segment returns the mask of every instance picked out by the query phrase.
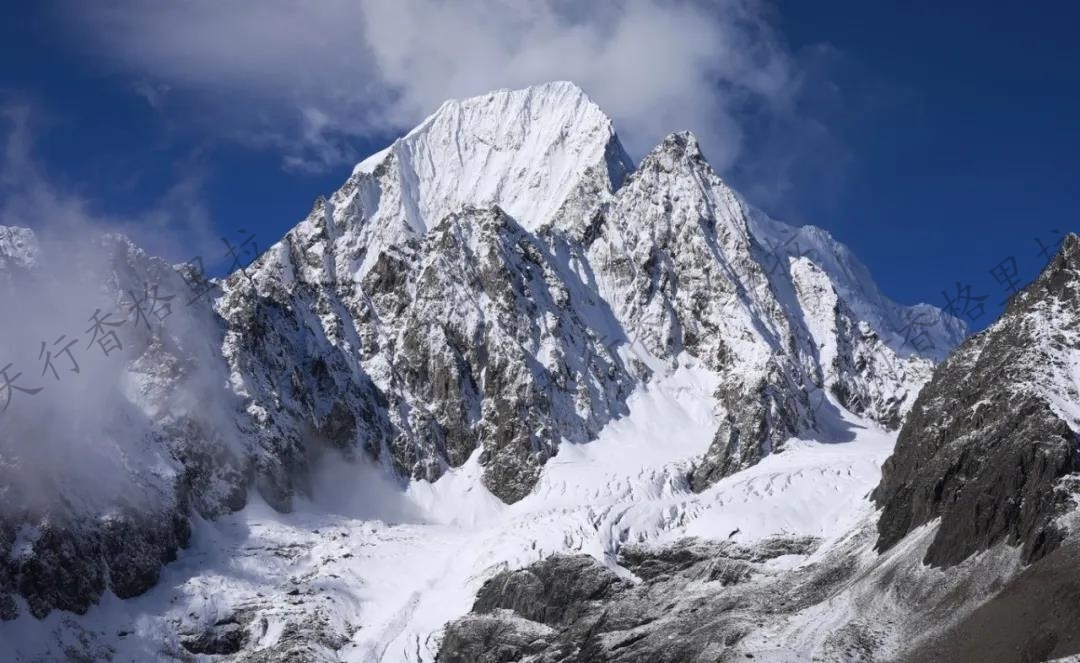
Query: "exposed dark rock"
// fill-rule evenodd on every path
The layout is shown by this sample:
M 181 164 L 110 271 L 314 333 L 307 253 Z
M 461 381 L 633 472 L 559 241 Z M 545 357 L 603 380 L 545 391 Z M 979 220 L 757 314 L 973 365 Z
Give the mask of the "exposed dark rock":
M 924 561 L 937 566 L 950 566 L 1001 541 L 1023 547 L 1023 558 L 1030 563 L 1051 551 L 1063 537 L 1053 522 L 1064 502 L 1054 488 L 1060 478 L 1078 470 L 1078 436 L 1050 405 L 1052 398 L 1075 399 L 1075 394 L 1057 394 L 1058 385 L 1069 385 L 1068 368 L 1060 363 L 1079 340 L 1060 332 L 1080 324 L 1080 239 L 1070 234 L 1059 253 L 1033 284 L 1013 298 L 1001 320 L 966 342 L 935 372 L 932 381 L 923 389 L 899 435 L 896 450 L 883 467 L 883 478 L 872 497 L 880 507 L 878 550 L 887 550 L 919 525 L 942 518 Z
M 188 651 L 195 654 L 216 655 L 225 655 L 237 653 L 244 645 L 248 637 L 246 629 L 240 624 L 234 621 L 224 621 L 200 631 L 184 634 L 180 640 L 182 646 Z
M 471 614 L 464 618 L 451 623 L 446 630 L 437 659 L 440 663 L 508 663 L 522 660 L 527 656 L 539 654 L 549 646 L 550 642 L 544 638 L 554 631 L 542 625 L 524 622 L 500 611 L 487 614 Z
M 619 561 L 645 581 L 636 585 L 624 580 L 589 556 L 554 556 L 524 569 L 501 573 L 484 584 L 471 614 L 449 624 L 437 659 L 442 663 L 476 661 L 655 662 L 714 661 L 743 656 L 735 646 L 768 614 L 793 612 L 813 597 L 820 601 L 821 593 L 803 592 L 796 583 L 765 569 L 761 563 L 782 554 L 808 553 L 818 544 L 813 538 L 775 538 L 750 547 L 689 539 L 659 548 L 632 546 L 623 549 Z M 811 569 L 803 579 L 825 585 L 826 570 Z
M 107 518 L 102 524 L 102 546 L 104 559 L 108 570 L 109 588 L 120 598 L 130 598 L 143 593 L 156 583 L 163 565 L 174 560 L 178 549 L 187 545 L 191 533 L 189 520 L 186 514 L 174 511 L 154 514 L 154 521 L 142 513 L 129 512 Z
M 26 598 L 31 614 L 39 618 L 44 617 L 54 608 L 83 614 L 105 589 L 106 580 L 98 541 L 71 530 L 45 525 L 34 543 L 34 554 L 18 565 L 17 573 L 18 592 Z
M 498 609 L 508 609 L 532 621 L 554 626 L 574 618 L 573 611 L 579 604 L 606 599 L 626 588 L 628 584 L 611 571 L 585 556 L 553 555 L 525 569 L 502 573 L 483 585 L 472 608 L 480 614 Z
M 122 599 L 143 593 L 156 583 L 162 566 L 175 558 L 177 550 L 187 544 L 190 534 L 189 518 L 181 512 L 165 508 L 156 511 L 144 512 L 129 510 L 94 521 L 63 524 L 70 517 L 54 517 L 43 520 L 19 557 L 9 563 L 13 586 L 27 601 L 31 614 L 40 619 L 56 608 L 82 614 L 109 588 Z

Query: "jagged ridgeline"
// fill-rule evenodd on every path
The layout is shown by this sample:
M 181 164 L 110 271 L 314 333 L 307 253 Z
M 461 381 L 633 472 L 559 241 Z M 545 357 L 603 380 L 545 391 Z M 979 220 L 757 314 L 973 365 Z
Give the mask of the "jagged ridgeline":
M 1003 316 L 989 328 L 965 341 L 935 372 L 932 381 L 920 392 L 913 413 L 899 435 L 896 452 L 884 465 L 882 481 L 873 497 L 883 510 L 879 525 L 878 549 L 888 550 L 914 529 L 937 518 L 941 521 L 924 561 L 935 566 L 952 566 L 1000 542 L 1022 547 L 1024 562 L 1036 561 L 1055 549 L 1067 532 L 1055 519 L 1074 504 L 1067 479 L 1080 468 L 1080 397 L 1075 388 L 1080 355 L 1080 238 L 1070 234 L 1063 242 L 1062 249 L 1031 285 L 1011 299 Z
M 66 399 L 54 398 L 57 388 L 30 398 L 19 392 L 1 418 L 6 504 L 0 524 L 0 587 L 5 617 L 18 611 L 13 596 L 21 594 L 37 617 L 56 607 L 82 613 L 108 588 L 125 597 L 144 591 L 188 537 L 188 519 L 194 512 L 211 519 L 243 506 L 252 488 L 280 511 L 311 490 L 314 463 L 327 453 L 370 457 L 398 479 L 433 479 L 473 458 L 482 466 L 481 484 L 507 503 L 527 496 L 562 443 L 585 443 L 629 411 L 628 398 L 658 376 L 693 363 L 716 375 L 715 407 L 719 422 L 711 449 L 688 470 L 687 481 L 697 490 L 762 459 L 795 436 L 828 437 L 836 404 L 891 429 L 901 425 L 932 368 L 966 333 L 962 323 L 929 306 L 902 307 L 882 296 L 857 258 L 820 228 L 785 226 L 752 209 L 712 170 L 692 133 L 672 134 L 635 166 L 619 142 L 611 121 L 579 88 L 567 82 L 448 102 L 407 135 L 358 165 L 339 191 L 317 202 L 309 215 L 244 271 L 222 281 L 217 292 L 154 326 L 127 329 L 123 352 L 102 359 L 100 380 L 78 382 Z M 96 308 L 126 312 L 125 297 L 150 282 L 165 292 L 188 293 L 176 269 L 114 235 L 86 245 L 78 261 L 51 252 L 24 229 L 0 229 L 0 277 L 6 302 L 28 301 L 57 282 L 83 284 L 91 310 L 74 314 L 80 326 Z M 68 457 L 89 438 L 131 489 L 104 496 L 91 481 L 70 481 Z M 50 328 L 12 340 L 13 361 L 32 362 L 40 341 L 66 332 Z M 30 467 L 38 468 L 58 489 L 43 491 Z M 50 452 L 31 451 L 25 440 L 30 431 Z M 61 275 L 54 266 L 66 261 L 79 267 Z M 146 545 L 120 545 L 135 533 Z

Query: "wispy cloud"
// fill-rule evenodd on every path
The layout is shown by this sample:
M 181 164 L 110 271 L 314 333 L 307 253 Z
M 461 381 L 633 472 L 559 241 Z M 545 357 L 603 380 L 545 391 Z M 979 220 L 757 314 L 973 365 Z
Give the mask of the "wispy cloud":
M 34 154 L 35 139 L 41 130 L 42 114 L 31 102 L 7 100 L 0 106 L 0 225 L 26 227 L 54 236 L 90 236 L 106 232 L 122 233 L 153 254 L 176 260 L 187 260 L 191 247 L 216 245 L 210 215 L 203 201 L 203 175 L 198 167 L 190 163 L 180 164 L 178 175 L 153 205 L 137 213 L 117 214 L 104 210 L 86 194 L 57 182 Z
M 235 139 L 278 147 L 288 168 L 316 171 L 355 160 L 354 139 L 393 133 L 412 126 L 444 100 L 557 79 L 574 80 L 613 116 L 631 151 L 640 154 L 673 130 L 691 129 L 698 133 L 715 166 L 723 170 L 737 158 L 744 143 L 743 115 L 784 112 L 797 85 L 790 56 L 769 24 L 766 6 L 757 0 L 630 0 L 583 4 L 566 0 L 471 0 L 449 3 L 438 0 L 325 0 L 314 3 L 280 0 L 245 3 L 217 0 L 195 0 L 179 3 L 115 0 L 105 3 L 72 3 L 70 12 L 94 53 L 140 82 L 142 91 L 169 88 L 169 98 L 181 94 L 200 103 L 206 125 Z M 159 105 L 164 98 L 155 92 L 147 100 Z
M 143 80 L 135 83 L 133 87 L 134 92 L 145 99 L 147 103 L 151 108 L 158 109 L 162 109 L 166 96 L 170 90 L 170 86 L 163 84 L 156 84 Z

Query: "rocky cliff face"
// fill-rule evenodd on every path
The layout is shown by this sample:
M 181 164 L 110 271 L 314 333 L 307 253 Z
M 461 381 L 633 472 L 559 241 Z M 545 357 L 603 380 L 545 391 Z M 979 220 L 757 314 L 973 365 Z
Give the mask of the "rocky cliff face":
M 395 477 L 433 479 L 476 454 L 486 488 L 508 503 L 529 494 L 560 442 L 588 442 L 608 423 L 628 413 L 627 398 L 651 379 L 686 362 L 699 363 L 717 375 L 716 412 L 722 422 L 710 451 L 692 468 L 690 480 L 699 489 L 781 448 L 792 435 L 820 436 L 824 389 L 853 412 L 891 428 L 902 422 L 934 359 L 963 336 L 963 325 L 945 316 L 929 332 L 934 345 L 918 352 L 905 340 L 904 319 L 929 307 L 906 309 L 883 298 L 849 251 L 820 229 L 787 227 L 753 210 L 712 171 L 692 134 L 672 134 L 634 168 L 606 116 L 575 85 L 556 83 L 447 103 L 413 131 L 356 167 L 348 180 L 251 266 L 222 280 L 216 293 L 125 339 L 124 354 L 69 401 L 99 404 L 65 423 L 34 406 L 0 416 L 5 445 L 2 478 L 7 506 L 0 531 L 4 616 L 13 614 L 18 593 L 38 616 L 53 608 L 83 611 L 108 588 L 124 597 L 144 590 L 187 537 L 187 517 L 195 512 L 209 519 L 242 507 L 252 486 L 276 509 L 289 510 L 296 495 L 309 493 L 317 461 L 326 454 L 375 459 Z M 54 491 L 44 503 L 23 479 L 31 459 L 23 438 L 76 440 L 93 430 L 102 454 L 139 491 L 90 500 L 81 492 Z M 113 236 L 94 246 L 76 280 L 96 283 L 92 299 L 103 309 L 128 311 L 123 298 L 151 283 L 184 299 L 190 291 L 174 268 Z M 0 229 L 0 274 L 11 302 L 23 297 L 25 279 L 46 283 L 66 257 L 44 255 L 26 229 Z M 34 351 L 42 339 L 28 334 L 23 345 Z
M 877 549 L 885 551 L 918 526 L 940 517 L 936 536 L 926 555 L 926 563 L 950 566 L 1001 541 L 1022 547 L 1025 560 L 1036 560 L 1054 548 L 1063 535 L 1053 522 L 1067 494 L 1054 489 L 1061 478 L 1077 470 L 1080 444 L 1080 372 L 1080 239 L 1070 234 L 1059 253 L 1030 286 L 1012 298 L 1001 320 L 966 342 L 935 372 L 932 380 L 921 393 L 899 437 L 896 451 L 883 468 L 883 479 L 873 498 L 882 509 Z

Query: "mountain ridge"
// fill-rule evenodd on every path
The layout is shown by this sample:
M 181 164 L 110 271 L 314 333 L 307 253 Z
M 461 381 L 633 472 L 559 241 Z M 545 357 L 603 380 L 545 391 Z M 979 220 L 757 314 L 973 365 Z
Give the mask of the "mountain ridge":
M 246 506 L 253 493 L 283 513 L 317 489 L 317 467 L 327 458 L 374 463 L 393 483 L 432 481 L 475 460 L 481 486 L 508 504 L 528 497 L 561 447 L 587 443 L 629 414 L 629 398 L 686 366 L 701 364 L 715 379 L 712 446 L 683 475 L 699 491 L 783 448 L 792 437 L 827 437 L 840 408 L 887 428 L 898 426 L 927 375 L 932 360 L 907 349 L 896 318 L 910 306 L 864 314 L 886 300 L 875 287 L 858 285 L 859 263 L 822 231 L 806 231 L 816 250 L 836 253 L 821 265 L 777 248 L 781 235 L 796 232 L 752 209 L 712 170 L 691 133 L 672 134 L 633 168 L 609 120 L 575 85 L 561 83 L 449 102 L 407 136 L 358 165 L 339 191 L 316 201 L 309 215 L 249 266 L 217 282 L 221 292 L 141 334 L 114 369 L 116 412 L 168 413 L 168 427 L 145 438 L 165 493 L 181 495 L 158 520 L 219 517 Z M 25 596 L 30 565 L 47 586 L 68 571 L 108 568 L 101 545 L 57 558 L 57 551 L 100 535 L 96 525 L 66 530 L 62 541 L 47 537 L 21 514 L 8 514 L 0 540 L 7 576 L 0 581 L 4 597 Z M 149 280 L 171 292 L 186 292 L 183 280 L 171 267 L 124 243 L 97 245 L 102 262 L 81 276 L 102 306 L 118 307 Z M 4 275 L 23 270 L 42 283 L 51 277 L 26 252 L 26 231 L 0 231 Z M 31 613 L 41 617 L 53 608 L 84 612 L 114 586 L 105 582 L 82 588 L 69 598 L 37 598 Z M 162 563 L 187 542 L 178 536 L 161 551 L 133 560 L 114 559 L 115 577 L 137 568 L 142 578 L 156 578 Z M 182 388 L 195 390 L 203 409 L 168 398 Z M 963 327 L 949 324 L 937 338 L 945 346 Z M 109 441 L 111 420 L 92 432 Z M 135 463 L 131 471 L 151 476 L 150 470 Z

